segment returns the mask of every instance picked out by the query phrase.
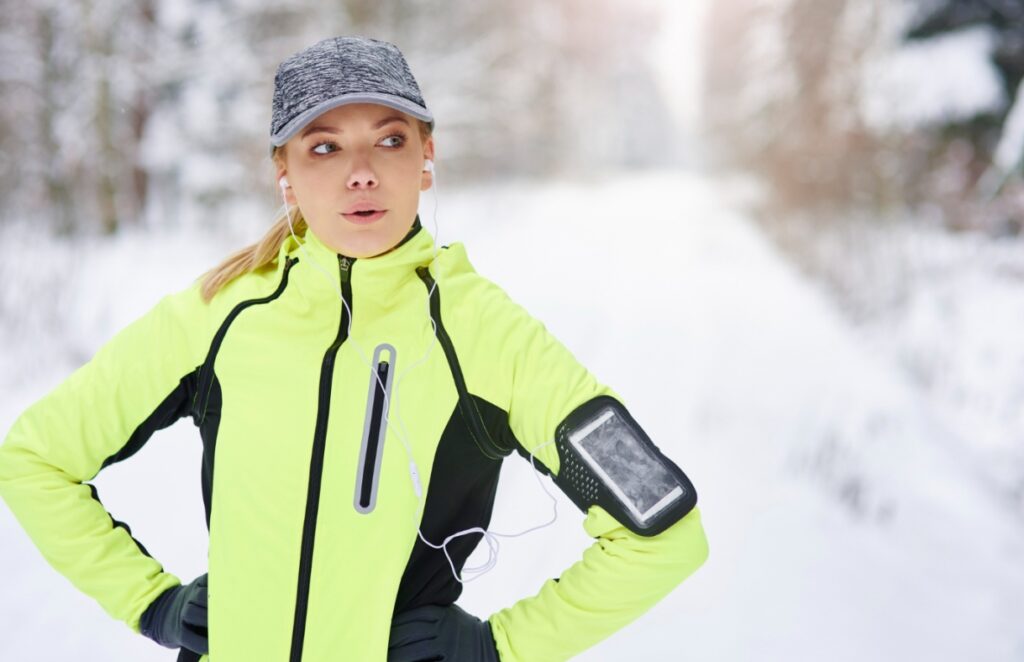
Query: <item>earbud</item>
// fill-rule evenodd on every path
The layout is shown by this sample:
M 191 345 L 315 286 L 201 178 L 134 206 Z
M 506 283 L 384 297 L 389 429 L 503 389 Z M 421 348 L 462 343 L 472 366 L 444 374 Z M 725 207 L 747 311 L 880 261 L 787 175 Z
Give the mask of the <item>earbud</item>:
M 286 176 L 281 176 L 279 180 L 279 185 L 283 192 L 286 188 L 290 187 L 287 179 Z
M 432 160 L 426 158 L 423 170 L 423 172 L 429 172 L 433 173 L 434 168 L 434 164 Z

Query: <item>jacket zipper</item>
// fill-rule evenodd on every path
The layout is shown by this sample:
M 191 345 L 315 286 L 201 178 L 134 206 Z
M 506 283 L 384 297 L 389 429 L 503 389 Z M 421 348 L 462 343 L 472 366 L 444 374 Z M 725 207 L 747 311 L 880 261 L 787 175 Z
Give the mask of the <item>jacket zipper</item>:
M 394 374 L 395 348 L 384 342 L 376 348 L 374 359 L 377 365 L 375 375 L 371 375 L 368 397 L 368 405 L 357 471 L 354 502 L 355 509 L 362 514 L 368 514 L 375 508 L 380 469 L 383 453 L 383 446 L 387 424 L 384 408 L 386 403 L 390 403 L 391 382 L 389 378 Z M 382 352 L 388 352 L 387 361 L 381 358 Z
M 325 353 L 321 369 L 317 417 L 312 450 L 301 551 L 290 661 L 301 662 L 302 658 L 314 545 L 321 485 L 335 357 L 339 349 L 348 337 L 349 313 L 352 306 L 351 269 L 355 259 L 338 255 L 339 275 L 343 297 L 348 306 L 342 306 L 337 337 Z

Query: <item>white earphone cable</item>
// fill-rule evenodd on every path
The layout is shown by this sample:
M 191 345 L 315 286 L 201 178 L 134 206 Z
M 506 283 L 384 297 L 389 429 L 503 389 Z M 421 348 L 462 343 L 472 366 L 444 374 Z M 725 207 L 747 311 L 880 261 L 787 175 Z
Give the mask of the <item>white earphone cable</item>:
M 549 441 L 536 447 L 530 451 L 531 466 L 542 489 L 552 502 L 552 518 L 544 523 L 513 534 L 503 534 L 476 527 L 451 534 L 439 545 L 428 541 L 419 527 L 425 502 L 417 465 L 408 438 L 408 431 L 402 418 L 397 398 L 401 382 L 410 370 L 424 363 L 429 357 L 437 340 L 437 325 L 430 312 L 430 304 L 437 282 L 436 277 L 426 297 L 426 313 L 432 329 L 432 340 L 422 357 L 407 367 L 396 377 L 393 389 L 395 396 L 397 425 L 393 429 L 402 443 L 409 460 L 409 474 L 418 504 L 413 516 L 413 524 L 421 541 L 429 547 L 443 551 L 456 580 L 463 584 L 478 578 L 496 566 L 500 544 L 497 537 L 515 538 L 551 526 L 557 519 L 557 500 L 546 487 L 534 461 L 534 453 L 555 442 Z M 292 214 L 285 191 L 287 186 L 286 181 L 282 176 L 281 185 L 284 213 L 287 219 L 291 236 L 314 268 L 322 274 L 332 284 L 348 314 L 347 342 L 354 344 L 368 369 L 376 380 L 384 399 L 383 416 L 390 424 L 391 420 L 391 401 L 386 388 L 363 348 L 351 333 L 353 317 L 351 309 L 345 299 L 339 281 L 317 262 L 294 233 Z M 463 569 L 462 575 L 471 574 L 470 578 L 462 579 L 446 546 L 454 539 L 474 533 L 482 534 L 488 546 L 488 560 L 483 565 Z M 439 254 L 437 247 L 438 226 L 437 221 L 438 194 L 435 174 L 433 179 L 434 201 L 433 219 L 434 225 L 432 263 Z

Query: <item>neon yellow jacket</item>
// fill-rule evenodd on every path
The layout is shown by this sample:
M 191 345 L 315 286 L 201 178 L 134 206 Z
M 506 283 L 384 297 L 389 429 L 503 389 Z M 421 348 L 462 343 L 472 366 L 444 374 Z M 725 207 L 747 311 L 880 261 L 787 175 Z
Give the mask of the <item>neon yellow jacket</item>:
M 575 408 L 598 395 L 619 396 L 595 379 L 544 327 L 493 283 L 474 272 L 461 243 L 442 248 L 434 260 L 431 235 L 417 222 L 396 249 L 375 258 L 350 259 L 338 255 L 307 230 L 304 247 L 335 277 L 332 283 L 316 270 L 291 237 L 283 243 L 274 264 L 231 281 L 208 305 L 200 299 L 198 283 L 168 296 L 113 337 L 92 359 L 18 417 L 0 449 L 0 494 L 50 564 L 136 632 L 141 614 L 161 592 L 181 582 L 109 515 L 89 482 L 103 467 L 130 457 L 157 431 L 188 415 L 198 425 L 203 445 L 202 485 L 209 533 L 209 656 L 213 662 L 385 660 L 392 613 L 426 604 L 452 604 L 462 593 L 443 553 L 419 542 L 413 520 L 418 506 L 405 449 L 394 431 L 399 413 L 419 469 L 425 502 L 420 527 L 435 544 L 454 532 L 489 523 L 502 460 L 514 450 L 524 457 L 552 438 L 559 423 Z M 645 612 L 700 566 L 709 554 L 698 508 L 654 538 L 635 535 L 596 505 L 586 515 L 584 530 L 596 540 L 579 561 L 530 596 L 489 617 L 500 657 L 505 662 L 563 661 L 598 642 Z M 393 389 L 390 425 L 383 419 L 367 363 L 384 342 L 393 348 L 389 368 L 402 380 Z M 447 547 L 460 571 L 480 537 L 462 536 Z M 370 428 L 381 440 L 378 475 L 363 457 Z M 537 451 L 536 459 L 557 474 L 559 457 L 553 444 Z M 427 295 L 433 285 L 430 309 L 439 339 L 424 361 L 407 372 L 434 341 Z M 352 308 L 351 321 L 338 296 L 339 288 Z

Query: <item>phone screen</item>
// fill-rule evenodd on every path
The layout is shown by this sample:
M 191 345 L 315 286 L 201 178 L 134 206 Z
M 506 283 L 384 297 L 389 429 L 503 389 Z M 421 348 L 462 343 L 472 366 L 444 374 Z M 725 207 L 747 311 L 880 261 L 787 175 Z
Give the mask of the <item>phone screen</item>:
M 654 452 L 612 408 L 606 408 L 587 424 L 569 435 L 569 441 L 596 473 L 602 477 L 609 488 L 626 506 L 641 524 L 646 522 L 682 497 L 686 492 L 674 473 L 668 470 Z

